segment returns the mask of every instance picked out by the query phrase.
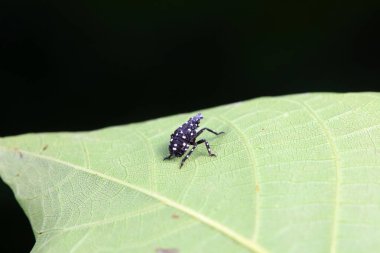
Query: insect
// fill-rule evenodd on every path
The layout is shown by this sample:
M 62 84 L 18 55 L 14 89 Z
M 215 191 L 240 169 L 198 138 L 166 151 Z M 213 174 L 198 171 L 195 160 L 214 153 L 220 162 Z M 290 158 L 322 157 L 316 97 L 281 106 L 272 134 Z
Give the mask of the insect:
M 180 165 L 180 169 L 184 163 L 190 156 L 198 145 L 204 143 L 208 151 L 209 156 L 216 156 L 211 150 L 209 143 L 204 139 L 196 140 L 198 136 L 204 132 L 205 130 L 217 135 L 224 133 L 225 132 L 216 132 L 208 128 L 203 128 L 198 131 L 196 129 L 199 127 L 200 121 L 203 117 L 202 113 L 198 113 L 198 114 L 192 117 L 186 122 L 181 126 L 175 130 L 171 137 L 169 145 L 169 156 L 165 157 L 164 160 L 170 159 L 173 156 L 178 157 L 182 157 L 191 145 L 192 147 L 190 150 L 182 160 Z

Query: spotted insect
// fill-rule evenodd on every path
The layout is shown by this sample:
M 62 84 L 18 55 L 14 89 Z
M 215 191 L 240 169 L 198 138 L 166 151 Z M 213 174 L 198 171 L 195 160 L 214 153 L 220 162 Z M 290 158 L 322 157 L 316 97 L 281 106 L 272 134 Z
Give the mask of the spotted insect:
M 203 117 L 201 113 L 199 113 L 192 117 L 175 131 L 171 136 L 169 147 L 169 156 L 165 157 L 164 160 L 170 159 L 173 156 L 178 157 L 182 157 L 191 145 L 192 147 L 190 150 L 182 160 L 180 165 L 180 169 L 184 163 L 190 156 L 198 145 L 204 143 L 208 151 L 209 156 L 216 156 L 211 150 L 209 143 L 204 139 L 198 140 L 197 142 L 196 138 L 206 130 L 216 135 L 221 134 L 225 132 L 216 132 L 208 128 L 203 128 L 198 131 L 196 129 L 199 127 L 200 121 Z

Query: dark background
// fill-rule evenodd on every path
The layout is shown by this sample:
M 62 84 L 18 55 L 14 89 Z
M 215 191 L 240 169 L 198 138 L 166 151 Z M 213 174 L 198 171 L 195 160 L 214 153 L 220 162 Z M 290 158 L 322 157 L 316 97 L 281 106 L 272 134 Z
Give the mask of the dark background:
M 190 1 L 170 0 L 149 2 L 135 1 L 97 1 L 91 0 L 63 1 L 35 0 L 31 1 L 3 0 L 0 4 L 0 79 L 1 97 L 0 136 L 14 135 L 28 132 L 89 130 L 117 124 L 123 124 L 263 96 L 315 91 L 380 91 L 380 1 L 253 1 Z M 7 186 L 0 184 L 0 220 L 2 236 L 0 247 L 0 252 L 29 252 L 34 242 L 31 227 Z

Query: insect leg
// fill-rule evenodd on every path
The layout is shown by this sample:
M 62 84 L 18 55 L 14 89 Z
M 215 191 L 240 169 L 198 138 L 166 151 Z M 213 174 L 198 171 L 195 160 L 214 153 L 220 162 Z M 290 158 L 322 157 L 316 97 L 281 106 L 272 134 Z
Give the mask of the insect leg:
M 182 160 L 180 165 L 180 169 L 182 167 L 184 163 L 190 156 L 193 152 L 197 146 L 197 142 L 196 144 L 195 142 L 192 148 Z
M 163 160 L 168 160 L 172 157 L 171 153 L 170 155 L 164 158 Z
M 206 130 L 216 135 L 219 135 L 225 133 L 223 131 L 218 133 L 219 132 L 216 132 L 208 128 L 203 128 L 198 131 L 196 136 L 198 137 L 201 133 L 202 134 L 203 131 Z
M 199 144 L 205 143 L 205 145 L 207 149 L 209 156 L 217 156 L 213 153 L 212 153 L 209 143 L 204 139 L 202 139 L 196 142 L 197 146 Z

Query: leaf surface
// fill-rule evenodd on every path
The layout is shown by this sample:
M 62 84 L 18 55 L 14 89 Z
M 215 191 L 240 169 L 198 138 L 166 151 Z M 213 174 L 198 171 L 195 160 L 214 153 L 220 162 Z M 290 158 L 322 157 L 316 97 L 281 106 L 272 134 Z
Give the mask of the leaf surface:
M 205 146 L 199 146 L 180 171 L 179 167 L 180 159 L 162 160 L 168 153 L 167 146 L 171 133 L 194 113 L 173 116 L 130 125 L 113 127 L 87 132 L 30 134 L 0 139 L 0 176 L 11 188 L 30 221 L 36 238 L 33 252 L 145 252 L 161 253 L 208 252 L 301 252 L 345 252 L 380 252 L 380 95 L 376 93 L 353 93 L 349 94 L 313 93 L 278 97 L 266 97 L 204 110 L 201 126 L 226 133 L 218 137 L 206 132 L 201 136 L 208 140 L 217 157 L 208 157 Z

